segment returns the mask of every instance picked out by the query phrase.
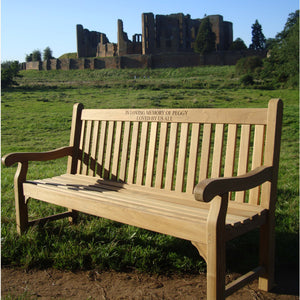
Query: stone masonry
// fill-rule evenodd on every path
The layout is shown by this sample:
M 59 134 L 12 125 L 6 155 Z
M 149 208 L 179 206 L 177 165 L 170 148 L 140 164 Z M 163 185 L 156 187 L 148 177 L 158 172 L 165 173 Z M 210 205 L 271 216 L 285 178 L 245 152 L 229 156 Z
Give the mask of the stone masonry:
M 201 19 L 191 19 L 190 15 L 185 15 L 181 13 L 168 15 L 158 15 L 154 16 L 153 13 L 142 13 L 142 34 L 133 34 L 132 41 L 128 38 L 127 34 L 123 29 L 123 21 L 118 19 L 118 40 L 117 44 L 110 42 L 104 33 L 92 31 L 84 29 L 82 25 L 77 25 L 77 58 L 92 57 L 97 57 L 120 56 L 134 54 L 146 55 L 183 52 L 192 53 L 195 39 L 201 23 Z M 228 50 L 233 40 L 232 22 L 223 21 L 222 15 L 212 15 L 208 17 L 212 25 L 212 29 L 216 35 L 216 51 L 221 51 Z

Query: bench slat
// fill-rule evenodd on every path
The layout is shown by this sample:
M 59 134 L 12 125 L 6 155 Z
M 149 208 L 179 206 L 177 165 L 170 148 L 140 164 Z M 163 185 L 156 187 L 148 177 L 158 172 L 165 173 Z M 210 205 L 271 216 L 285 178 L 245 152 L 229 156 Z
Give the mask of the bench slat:
M 167 136 L 167 132 L 168 126 L 167 128 L 167 123 L 162 123 L 160 127 L 160 131 L 159 142 L 157 160 L 156 168 L 155 185 L 156 188 L 162 188 L 164 171 L 165 169 L 165 160 L 166 150 Z
M 241 175 L 246 173 L 248 170 L 249 149 L 250 137 L 250 133 L 251 129 L 250 125 L 242 125 L 241 132 L 240 146 L 239 151 L 239 155 L 238 170 L 237 175 Z M 244 202 L 245 198 L 245 192 L 243 191 L 239 191 L 241 192 L 236 192 L 236 195 L 235 200 L 239 202 Z
M 208 177 L 209 166 L 210 154 L 211 142 L 212 128 L 212 124 L 204 124 L 203 129 L 202 143 L 201 150 L 201 158 L 200 165 L 199 178 L 199 182 L 204 179 Z
M 146 186 L 150 187 L 152 186 L 153 176 L 154 167 L 156 146 L 157 135 L 158 123 L 156 122 L 152 123 L 151 124 L 151 129 L 149 141 L 149 149 L 147 161 L 147 166 L 145 184 Z
M 83 165 L 83 155 L 84 139 L 85 126 L 86 122 L 84 120 L 82 123 L 81 134 L 79 146 L 79 149 L 82 150 L 78 153 L 82 156 L 79 159 L 77 166 L 77 173 L 81 174 L 81 170 Z
M 137 169 L 136 184 L 141 185 L 143 184 L 144 174 L 145 167 L 146 151 L 147 146 L 148 130 L 148 122 L 143 122 L 142 125 L 140 142 L 139 149 L 138 164 Z
M 236 154 L 236 149 L 237 129 L 237 124 L 229 124 L 228 127 L 227 137 L 226 152 L 225 156 L 224 173 L 224 177 L 232 177 L 234 173 L 235 160 Z M 231 193 L 229 193 L 229 199 L 231 199 Z
M 224 135 L 224 124 L 216 124 L 215 134 L 214 139 L 214 147 L 212 161 L 212 168 L 211 177 L 214 178 L 219 177 L 221 172 L 222 158 L 223 143 Z
M 254 139 L 253 151 L 252 164 L 252 169 L 254 169 L 257 167 L 262 165 L 263 159 L 264 144 L 265 132 L 265 126 L 263 125 L 257 125 L 255 126 Z M 250 190 L 249 195 L 249 203 L 254 204 L 259 204 L 260 188 L 261 187 L 257 187 L 255 188 Z
M 86 128 L 84 140 L 84 152 L 83 156 L 85 157 L 83 159 L 82 174 L 88 175 L 89 163 L 89 158 L 91 142 L 92 123 L 92 121 L 86 121 Z
M 165 189 L 167 190 L 171 190 L 172 188 L 174 176 L 174 167 L 176 155 L 177 141 L 178 128 L 178 124 L 176 123 L 171 123 L 168 152 L 167 163 L 166 174 L 165 185 Z
M 122 146 L 122 150 L 120 166 L 119 180 L 125 182 L 126 176 L 126 172 L 128 156 L 129 145 L 130 129 L 130 122 L 125 122 L 124 127 L 123 137 Z
M 98 160 L 97 175 L 101 177 L 102 177 L 103 173 L 103 167 L 104 155 L 104 151 L 105 143 L 107 122 L 105 121 L 101 121 L 101 129 L 99 142 L 98 157 L 97 162 Z
M 96 155 L 98 143 L 99 131 L 99 121 L 94 121 L 93 132 L 92 136 L 91 155 L 90 167 L 89 174 L 87 175 L 94 176 L 95 176 L 96 166 Z
M 118 176 L 119 162 L 120 151 L 122 132 L 122 122 L 119 121 L 115 123 L 117 124 L 116 125 L 115 140 L 113 156 L 112 169 L 111 179 L 113 180 L 117 180 Z
M 134 122 L 133 125 L 131 140 L 130 155 L 128 173 L 128 177 L 127 182 L 129 183 L 133 183 L 134 181 L 135 172 L 136 160 L 137 149 L 138 139 L 139 127 L 140 123 L 138 122 Z
M 109 121 L 108 126 L 108 130 L 106 142 L 105 160 L 104 163 L 104 172 L 103 177 L 105 178 L 109 178 L 110 171 L 111 167 L 111 163 L 113 144 L 114 123 L 113 121 Z
M 177 167 L 176 176 L 176 180 L 175 191 L 178 192 L 182 192 L 184 187 L 185 166 L 186 162 L 186 157 L 188 138 L 189 128 L 188 123 L 183 123 L 182 125 L 181 123 L 180 138 Z
M 192 193 L 195 185 L 196 172 L 197 166 L 198 146 L 199 142 L 200 124 L 196 123 L 193 123 L 192 126 L 190 149 L 188 167 L 187 177 L 186 192 L 188 193 Z

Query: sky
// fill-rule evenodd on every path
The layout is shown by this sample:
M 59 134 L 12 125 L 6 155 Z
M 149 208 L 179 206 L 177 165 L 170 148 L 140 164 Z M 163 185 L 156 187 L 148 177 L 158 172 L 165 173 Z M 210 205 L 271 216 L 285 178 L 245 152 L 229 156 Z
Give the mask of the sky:
M 155 14 L 168 14 L 177 13 L 190 14 L 192 19 L 202 18 L 206 15 L 218 14 L 223 16 L 224 21 L 229 21 L 233 23 L 233 39 L 241 38 L 248 47 L 251 43 L 252 33 L 251 26 L 258 20 L 262 27 L 262 31 L 266 38 L 274 38 L 278 32 L 282 31 L 289 15 L 299 9 L 299 0 L 170 0 L 150 0 L 146 1 L 128 0 L 124 1 L 118 0 L 83 0 L 53 0 L 49 1 L 37 0 L 1 0 L 1 61 L 14 60 L 24 63 L 26 55 L 35 50 L 43 51 L 48 46 L 53 52 L 53 56 L 57 58 L 65 53 L 76 52 L 76 24 L 80 24 L 91 31 L 96 31 L 105 33 L 110 42 L 117 42 L 117 20 L 122 18 L 124 31 L 128 34 L 130 40 L 133 34 L 142 32 L 141 16 L 142 12 L 151 12 Z

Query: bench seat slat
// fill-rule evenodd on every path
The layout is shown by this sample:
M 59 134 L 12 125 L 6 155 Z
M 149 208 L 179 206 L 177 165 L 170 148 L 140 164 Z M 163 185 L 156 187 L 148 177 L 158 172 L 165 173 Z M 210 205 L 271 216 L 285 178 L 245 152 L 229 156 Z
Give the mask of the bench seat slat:
M 69 175 L 69 174 L 47 179 L 32 181 L 27 181 L 24 185 L 24 192 L 26 196 L 43 200 L 47 202 L 77 209 L 77 208 L 70 199 L 85 199 L 85 201 L 98 201 L 99 208 L 93 213 L 96 215 L 106 217 L 100 213 L 102 204 L 106 207 L 110 205 L 114 207 L 119 205 L 124 207 L 124 210 L 133 212 L 134 210 L 155 216 L 154 222 L 160 222 L 160 218 L 173 218 L 184 225 L 192 223 L 191 227 L 196 226 L 205 228 L 208 214 L 209 204 L 195 201 L 186 201 L 179 198 L 178 193 L 174 193 L 176 197 L 172 196 L 172 192 L 161 191 L 161 193 L 151 192 L 155 188 L 139 189 L 134 185 L 121 184 L 118 186 L 107 180 L 103 180 L 92 177 L 79 175 Z M 239 232 L 235 227 L 246 226 L 256 226 L 256 223 L 260 223 L 265 221 L 265 215 L 263 211 L 255 210 L 252 211 L 239 209 L 237 205 L 228 208 L 228 212 L 226 221 L 229 237 Z M 54 191 L 58 198 L 57 200 L 47 199 L 48 194 L 53 195 Z M 168 231 L 168 234 L 184 238 L 178 235 L 175 230 L 174 234 Z M 131 225 L 143 227 L 143 224 L 136 223 Z M 83 201 L 81 205 L 86 206 Z M 81 211 L 85 209 L 81 206 Z
M 158 195 L 163 195 L 164 199 L 172 202 L 186 205 L 188 203 L 189 206 L 194 207 L 208 209 L 209 203 L 199 201 L 195 201 L 194 195 L 185 193 L 178 193 L 174 191 L 169 191 L 143 186 L 138 186 L 134 184 L 126 184 L 100 178 L 96 178 L 88 176 L 80 175 L 65 174 L 54 178 L 59 178 L 59 180 L 67 180 L 72 181 L 77 179 L 83 182 L 87 185 L 92 185 L 96 182 L 104 186 L 122 188 L 120 187 L 125 187 L 130 190 L 138 192 L 138 191 L 145 192 Z M 248 204 L 249 203 L 240 203 L 233 201 L 229 202 L 228 212 L 232 214 L 239 214 L 233 211 L 239 212 L 242 216 L 249 217 L 255 214 L 260 214 L 263 210 L 260 206 Z

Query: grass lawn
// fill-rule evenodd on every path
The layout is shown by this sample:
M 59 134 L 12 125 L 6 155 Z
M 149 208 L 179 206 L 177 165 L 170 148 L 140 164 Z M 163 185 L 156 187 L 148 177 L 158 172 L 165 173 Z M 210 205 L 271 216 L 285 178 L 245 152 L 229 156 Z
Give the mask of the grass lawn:
M 17 87 L 2 90 L 2 125 L 2 154 L 18 151 L 44 151 L 67 145 L 69 140 L 72 107 L 75 102 L 82 102 L 86 108 L 142 108 L 159 107 L 163 108 L 222 107 L 266 107 L 270 98 L 281 98 L 284 102 L 284 113 L 276 215 L 276 263 L 278 267 L 298 265 L 298 247 L 299 141 L 299 91 L 295 89 L 264 89 L 258 84 L 248 87 L 243 87 L 235 75 L 234 67 L 203 67 L 172 69 L 79 70 L 65 71 L 23 71 Z M 81 214 L 78 225 L 70 225 L 66 219 L 46 224 L 43 228 L 35 227 L 30 229 L 28 233 L 20 237 L 16 233 L 13 188 L 13 178 L 16 168 L 3 167 L 1 176 L 2 196 L 2 266 L 20 266 L 26 268 L 41 268 L 52 267 L 71 270 L 86 269 L 107 269 L 124 270 L 133 268 L 149 272 L 197 272 L 205 270 L 205 263 L 199 256 L 195 248 L 189 242 L 106 220 Z M 257 257 L 257 233 L 253 233 L 229 243 L 227 256 L 228 264 L 228 271 L 243 271 L 244 265 L 255 264 Z M 66 171 L 66 158 L 61 160 L 40 163 L 36 162 L 29 165 L 28 179 L 55 176 Z M 62 208 L 31 200 L 29 208 L 30 218 L 37 218 L 62 211 Z

